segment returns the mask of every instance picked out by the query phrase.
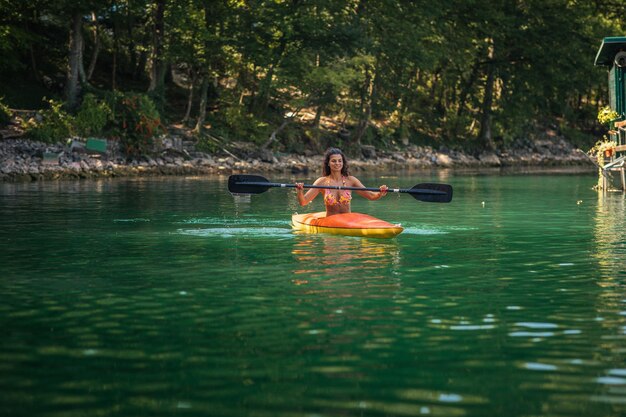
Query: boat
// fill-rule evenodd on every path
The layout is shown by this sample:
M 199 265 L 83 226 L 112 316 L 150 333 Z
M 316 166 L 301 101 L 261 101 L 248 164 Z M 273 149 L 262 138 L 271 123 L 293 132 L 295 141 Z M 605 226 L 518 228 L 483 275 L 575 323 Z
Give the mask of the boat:
M 391 238 L 396 236 L 404 230 L 400 224 L 392 224 L 385 221 L 366 214 L 358 213 L 345 213 L 337 214 L 326 217 L 326 212 L 315 212 L 317 213 L 299 214 L 292 214 L 292 228 L 298 231 L 311 234 L 324 233 L 352 236 L 380 238 Z

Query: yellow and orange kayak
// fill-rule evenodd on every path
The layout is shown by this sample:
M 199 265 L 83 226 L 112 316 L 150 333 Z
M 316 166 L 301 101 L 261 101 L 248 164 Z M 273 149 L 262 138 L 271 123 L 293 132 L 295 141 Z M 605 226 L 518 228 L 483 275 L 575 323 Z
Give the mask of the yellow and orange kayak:
M 326 212 L 316 212 L 318 213 L 298 214 L 292 215 L 292 225 L 293 229 L 306 233 L 326 233 L 353 236 L 380 238 L 391 238 L 401 233 L 404 229 L 398 224 L 392 224 L 380 219 L 365 214 L 357 213 L 346 213 L 333 215 L 326 217 Z

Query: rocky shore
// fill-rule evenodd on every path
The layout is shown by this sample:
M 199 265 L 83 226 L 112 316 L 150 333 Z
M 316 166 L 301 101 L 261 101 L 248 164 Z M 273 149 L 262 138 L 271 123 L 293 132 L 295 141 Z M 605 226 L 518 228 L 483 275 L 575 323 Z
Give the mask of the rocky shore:
M 0 181 L 6 182 L 115 177 L 218 174 L 275 172 L 279 173 L 308 174 L 309 170 L 316 173 L 321 165 L 321 155 L 308 156 L 261 151 L 249 143 L 235 143 L 215 154 L 208 154 L 195 150 L 192 143 L 182 144 L 180 138 L 161 138 L 161 148 L 151 156 L 128 160 L 114 150 L 99 154 L 88 151 L 83 147 L 60 143 L 53 145 L 36 142 L 20 138 L 0 139 Z M 544 137 L 517 143 L 509 149 L 472 155 L 443 148 L 437 150 L 431 147 L 409 145 L 401 149 L 383 150 L 365 145 L 361 147 L 361 158 L 350 158 L 350 167 L 355 172 L 362 170 L 383 170 L 387 171 L 413 169 L 447 168 L 528 167 L 593 166 L 587 156 L 575 148 L 562 137 L 548 133 Z

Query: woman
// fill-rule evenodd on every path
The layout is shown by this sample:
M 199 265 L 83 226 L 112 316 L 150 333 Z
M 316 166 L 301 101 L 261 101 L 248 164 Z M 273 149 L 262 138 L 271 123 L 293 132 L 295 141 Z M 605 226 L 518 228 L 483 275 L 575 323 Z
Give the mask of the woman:
M 317 179 L 313 185 L 322 186 L 357 187 L 364 188 L 364 185 L 355 177 L 349 174 L 347 159 L 341 150 L 336 148 L 329 148 L 325 154 L 322 169 L 322 176 Z M 304 193 L 303 183 L 295 183 L 299 203 L 302 207 L 308 204 L 322 191 L 326 210 L 326 216 L 343 213 L 350 213 L 351 192 L 347 190 L 313 188 Z M 379 192 L 375 192 L 363 190 L 357 190 L 356 193 L 370 200 L 378 200 L 387 194 L 388 188 L 386 185 L 382 185 Z

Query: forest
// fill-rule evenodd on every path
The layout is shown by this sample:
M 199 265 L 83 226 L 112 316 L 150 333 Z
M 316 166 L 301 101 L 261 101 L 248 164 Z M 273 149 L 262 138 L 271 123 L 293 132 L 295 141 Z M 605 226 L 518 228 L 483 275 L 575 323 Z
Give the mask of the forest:
M 572 141 L 591 145 L 601 133 L 596 114 L 608 101 L 606 68 L 594 67 L 594 57 L 604 36 L 623 36 L 626 31 L 621 0 L 292 0 L 0 0 L 0 124 L 8 121 L 11 112 L 37 109 L 39 116 L 21 121 L 26 134 L 35 140 L 56 141 L 72 135 L 120 138 L 128 154 L 146 152 L 153 137 L 174 126 L 190 131 L 200 147 L 209 150 L 239 140 L 279 152 L 320 151 L 330 144 L 350 149 L 366 144 L 382 147 L 417 144 L 474 150 L 502 148 L 545 126 L 555 126 Z

